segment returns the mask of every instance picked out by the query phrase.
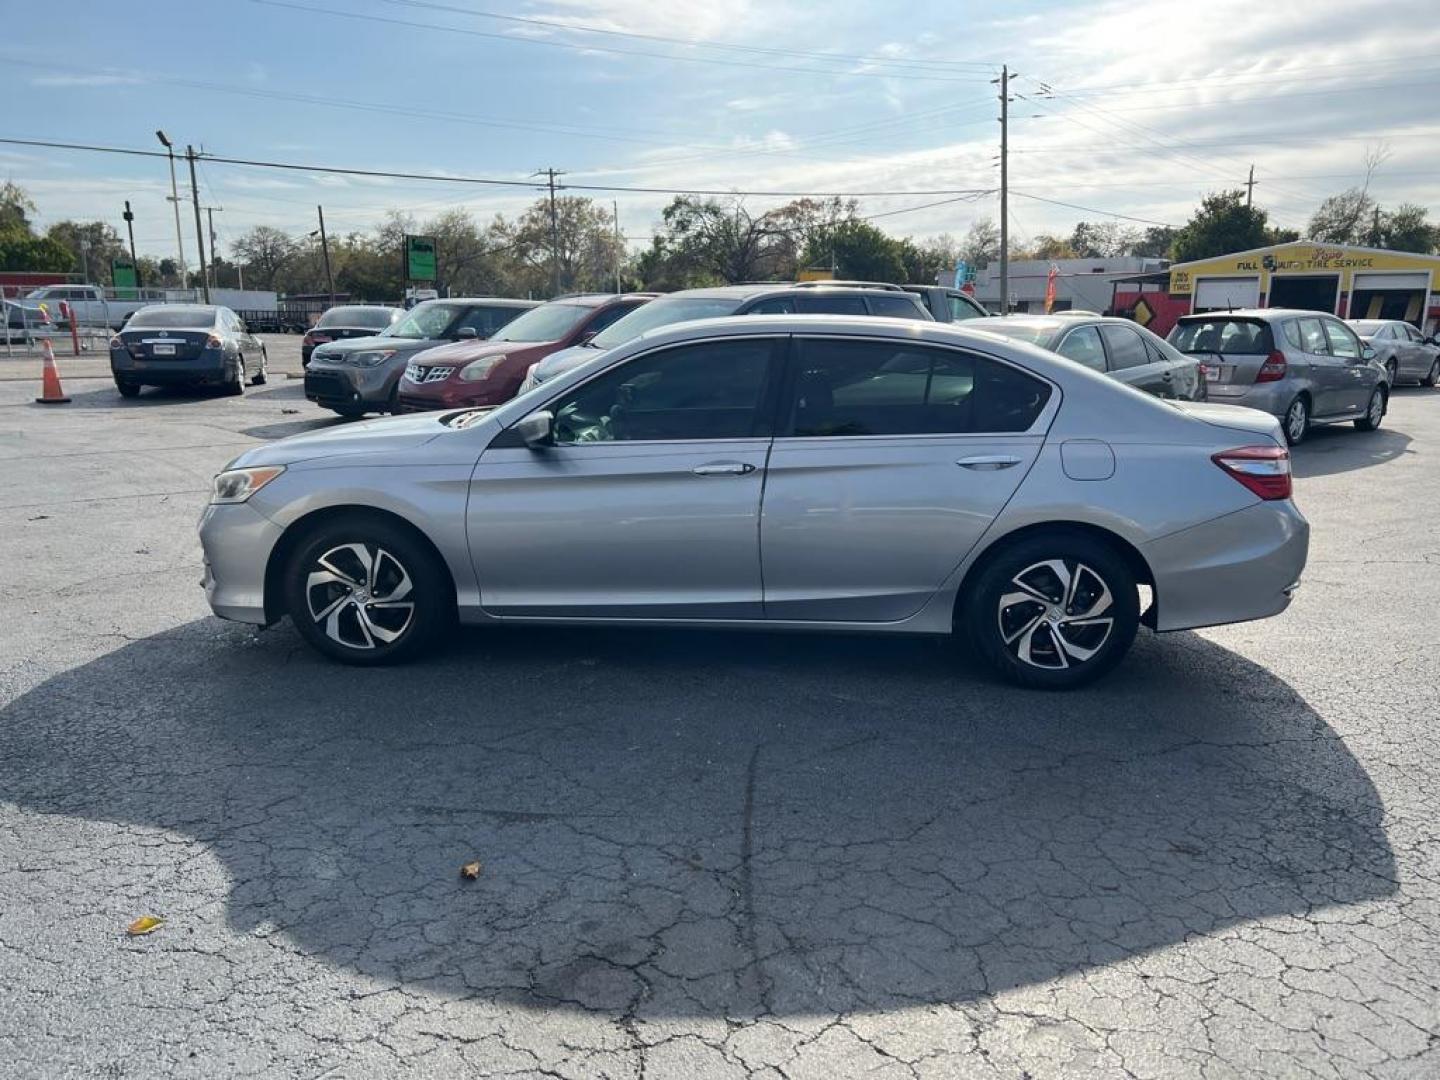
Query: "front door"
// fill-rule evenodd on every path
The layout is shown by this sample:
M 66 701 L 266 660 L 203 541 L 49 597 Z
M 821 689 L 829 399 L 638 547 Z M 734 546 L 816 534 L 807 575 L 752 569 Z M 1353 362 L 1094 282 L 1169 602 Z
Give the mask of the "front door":
M 1013 494 L 1035 460 L 1044 438 L 1042 417 L 1052 393 L 1050 385 L 999 362 L 956 349 L 891 340 L 816 336 L 797 339 L 792 354 L 789 399 L 770 457 L 760 528 L 767 617 L 773 620 L 896 621 L 916 613 L 961 562 Z
M 755 336 L 694 342 L 637 356 L 536 407 L 550 409 L 555 415 L 555 445 L 538 449 L 510 446 L 504 433 L 481 457 L 472 478 L 466 528 L 485 610 L 503 616 L 630 618 L 762 618 L 759 512 L 783 337 Z
M 1374 372 L 1369 361 L 1363 358 L 1364 345 L 1350 328 L 1337 319 L 1322 319 L 1332 352 L 1338 362 L 1338 391 L 1334 413 L 1359 415 L 1366 409 L 1374 383 Z
M 1297 319 L 1296 323 L 1303 351 L 1309 367 L 1314 398 L 1311 411 L 1317 418 L 1344 413 L 1350 372 L 1343 361 L 1334 355 L 1319 316 Z

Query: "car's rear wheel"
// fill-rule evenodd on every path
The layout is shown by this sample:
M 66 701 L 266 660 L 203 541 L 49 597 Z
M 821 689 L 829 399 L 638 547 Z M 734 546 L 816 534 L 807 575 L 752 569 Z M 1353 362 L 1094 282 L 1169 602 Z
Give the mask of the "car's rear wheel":
M 454 592 L 434 553 L 405 528 L 380 518 L 356 515 L 321 525 L 296 548 L 286 568 L 284 581 L 286 609 L 297 629 L 310 644 L 330 658 L 356 665 L 378 665 L 403 661 L 422 653 L 454 620 Z
M 987 560 L 970 594 L 965 616 L 967 635 L 978 653 L 1000 674 L 1020 686 L 1048 689 L 1070 689 L 1090 682 L 1116 667 L 1130 648 L 1139 624 L 1139 600 L 1136 579 L 1124 560 L 1105 542 L 1074 533 L 1059 530 L 1022 539 Z
M 245 378 L 245 363 L 242 355 L 237 355 L 232 374 L 225 384 L 223 392 L 229 396 L 243 395 Z
M 1375 387 L 1369 399 L 1365 415 L 1355 421 L 1355 426 L 1361 431 L 1372 431 L 1380 427 L 1385 412 L 1386 404 L 1385 392 L 1379 387 Z
M 1387 380 L 1391 386 L 1396 384 L 1398 377 L 1398 368 L 1397 364 L 1394 360 L 1390 360 L 1385 365 Z
M 263 385 L 267 382 L 268 368 L 268 354 L 262 349 L 259 367 L 249 383 L 253 386 Z
M 1282 422 L 1283 429 L 1288 445 L 1295 445 L 1303 441 L 1308 431 L 1310 420 L 1308 400 L 1302 395 L 1298 395 L 1288 406 Z
M 1440 380 L 1440 358 L 1437 358 L 1432 364 L 1428 372 L 1421 380 L 1421 384 L 1426 387 L 1435 387 Z
M 140 384 L 130 381 L 117 379 L 115 384 L 118 392 L 122 398 L 132 399 L 138 397 L 142 388 Z

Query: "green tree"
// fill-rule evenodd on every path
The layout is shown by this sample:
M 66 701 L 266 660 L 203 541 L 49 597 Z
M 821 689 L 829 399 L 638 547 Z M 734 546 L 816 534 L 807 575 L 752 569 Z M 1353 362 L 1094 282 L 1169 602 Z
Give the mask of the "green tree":
M 1206 195 L 1199 208 L 1187 223 L 1176 234 L 1173 246 L 1173 256 L 1177 261 L 1186 262 L 1261 247 L 1271 242 L 1267 213 L 1260 208 L 1246 205 L 1244 190 L 1231 190 Z
M 275 289 L 283 270 L 299 253 L 299 243 L 288 234 L 271 226 L 260 225 L 240 235 L 231 245 L 235 260 L 244 267 L 247 287 L 258 289 Z
M 491 255 L 495 281 L 512 280 L 511 291 L 542 296 L 554 295 L 553 276 L 558 263 L 559 292 L 606 290 L 614 288 L 615 267 L 624 257 L 623 241 L 616 239 L 612 213 L 590 198 L 569 196 L 556 198 L 553 237 L 549 199 L 538 199 L 510 226 L 500 218 L 482 241 Z
M 899 252 L 905 273 L 905 281 L 921 284 L 935 284 L 942 276 L 948 284 L 959 257 L 959 243 L 947 233 L 917 244 L 909 238 L 899 241 Z
M 886 282 L 897 282 L 905 279 L 906 271 L 900 244 L 877 227 L 860 220 L 843 222 L 814 239 L 801 254 L 806 266 L 833 265 L 838 277 L 845 279 Z
M 0 232 L 16 229 L 28 233 L 32 231 L 30 216 L 36 212 L 36 206 L 26 191 L 11 181 L 6 180 L 0 187 Z
M 1364 236 L 1366 228 L 1371 225 L 1378 210 L 1377 204 L 1365 188 L 1355 187 L 1325 199 L 1310 220 L 1306 232 L 1308 239 L 1331 244 L 1354 244 L 1370 238 Z
M 674 288 L 772 278 L 786 257 L 788 238 L 786 230 L 767 215 L 754 215 L 740 198 L 719 199 L 677 195 L 662 212 L 662 220 L 650 250 L 638 261 L 648 287 Z
M 959 246 L 959 255 L 969 267 L 979 270 L 984 268 L 999 257 L 999 229 L 995 222 L 989 219 L 981 219 L 973 222 Z
M 1153 226 L 1146 229 L 1143 235 L 1132 245 L 1129 254 L 1141 257 L 1158 258 L 1170 257 L 1177 232 L 1174 228 L 1167 226 Z
M 72 273 L 77 264 L 74 254 L 64 245 L 48 237 L 36 237 L 27 230 L 12 227 L 8 229 L 0 229 L 0 270 L 57 273 Z
M 1391 211 L 1381 213 L 1378 233 L 1372 245 L 1393 250 L 1426 254 L 1432 253 L 1440 244 L 1440 229 L 1428 223 L 1428 210 L 1421 205 L 1406 203 Z
M 75 267 L 91 282 L 104 285 L 111 284 L 111 263 L 114 258 L 128 257 L 128 248 L 113 227 L 101 221 L 84 222 L 65 220 L 54 224 L 47 229 L 46 236 L 75 254 Z
M 1069 246 L 1078 258 L 1111 258 L 1131 254 L 1143 238 L 1141 233 L 1116 221 L 1093 223 L 1081 220 L 1075 227 L 1068 242 Z

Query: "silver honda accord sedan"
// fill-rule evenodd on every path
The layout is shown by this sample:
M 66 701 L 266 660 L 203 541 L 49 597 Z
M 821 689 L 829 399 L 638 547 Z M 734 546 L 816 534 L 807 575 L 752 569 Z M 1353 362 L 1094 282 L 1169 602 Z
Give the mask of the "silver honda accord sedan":
M 668 326 L 614 349 L 494 410 L 473 409 L 394 418 L 296 436 L 245 452 L 218 475 L 200 526 L 208 601 L 220 617 L 267 625 L 286 616 L 319 651 L 340 661 L 373 665 L 426 655 L 454 624 L 550 623 L 834 630 L 955 635 L 1004 676 L 1027 687 L 1070 688 L 1102 675 L 1123 659 L 1141 622 L 1160 632 L 1267 617 L 1285 610 L 1306 561 L 1309 525 L 1291 500 L 1290 460 L 1276 419 L 1238 406 L 1163 402 L 1049 352 L 952 324 L 837 316 L 750 316 Z

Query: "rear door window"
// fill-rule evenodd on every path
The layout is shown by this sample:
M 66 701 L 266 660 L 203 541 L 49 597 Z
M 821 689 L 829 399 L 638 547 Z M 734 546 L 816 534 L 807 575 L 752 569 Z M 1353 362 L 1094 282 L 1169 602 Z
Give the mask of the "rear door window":
M 795 298 L 797 313 L 813 314 L 868 315 L 863 298 L 853 295 L 838 296 L 819 294 L 806 294 Z
M 1303 349 L 1307 353 L 1314 355 L 1331 355 L 1330 347 L 1319 319 L 1311 318 L 1297 320 Z
M 1298 350 L 1303 349 L 1303 345 L 1299 328 L 1297 321 L 1288 321 L 1282 324 L 1282 329 L 1285 339 L 1290 346 Z
M 1106 369 L 1104 348 L 1098 330 L 1093 326 L 1082 326 L 1069 331 L 1064 337 L 1056 351 L 1061 355 L 1103 374 Z
M 616 304 L 602 310 L 594 317 L 586 328 L 586 332 L 590 334 L 596 334 L 636 309 L 641 304 Z
M 866 298 L 871 315 L 915 319 L 925 319 L 927 314 L 916 300 L 911 299 L 909 295 L 878 293 Z
M 987 313 L 975 302 L 970 300 L 963 296 L 951 293 L 947 297 L 952 321 L 960 321 L 980 317 L 986 317 Z
M 1140 366 L 1151 362 L 1143 341 L 1135 332 L 1126 327 L 1111 325 L 1103 325 L 1100 330 L 1109 359 L 1110 370 L 1117 371 Z
M 881 436 L 986 432 L 1020 432 L 1029 429 L 1043 409 L 1051 392 L 1049 385 L 1009 366 L 964 352 L 900 342 L 817 338 L 801 339 L 796 342 L 797 372 L 789 433 L 796 436 Z
M 767 314 L 794 314 L 796 309 L 793 298 L 789 296 L 778 296 L 760 300 L 746 310 L 746 314 L 762 315 Z
M 1334 356 L 1345 358 L 1358 359 L 1361 355 L 1361 344 L 1352 331 L 1339 322 L 1331 320 L 1323 320 L 1324 327 L 1329 340 L 1331 350 Z

